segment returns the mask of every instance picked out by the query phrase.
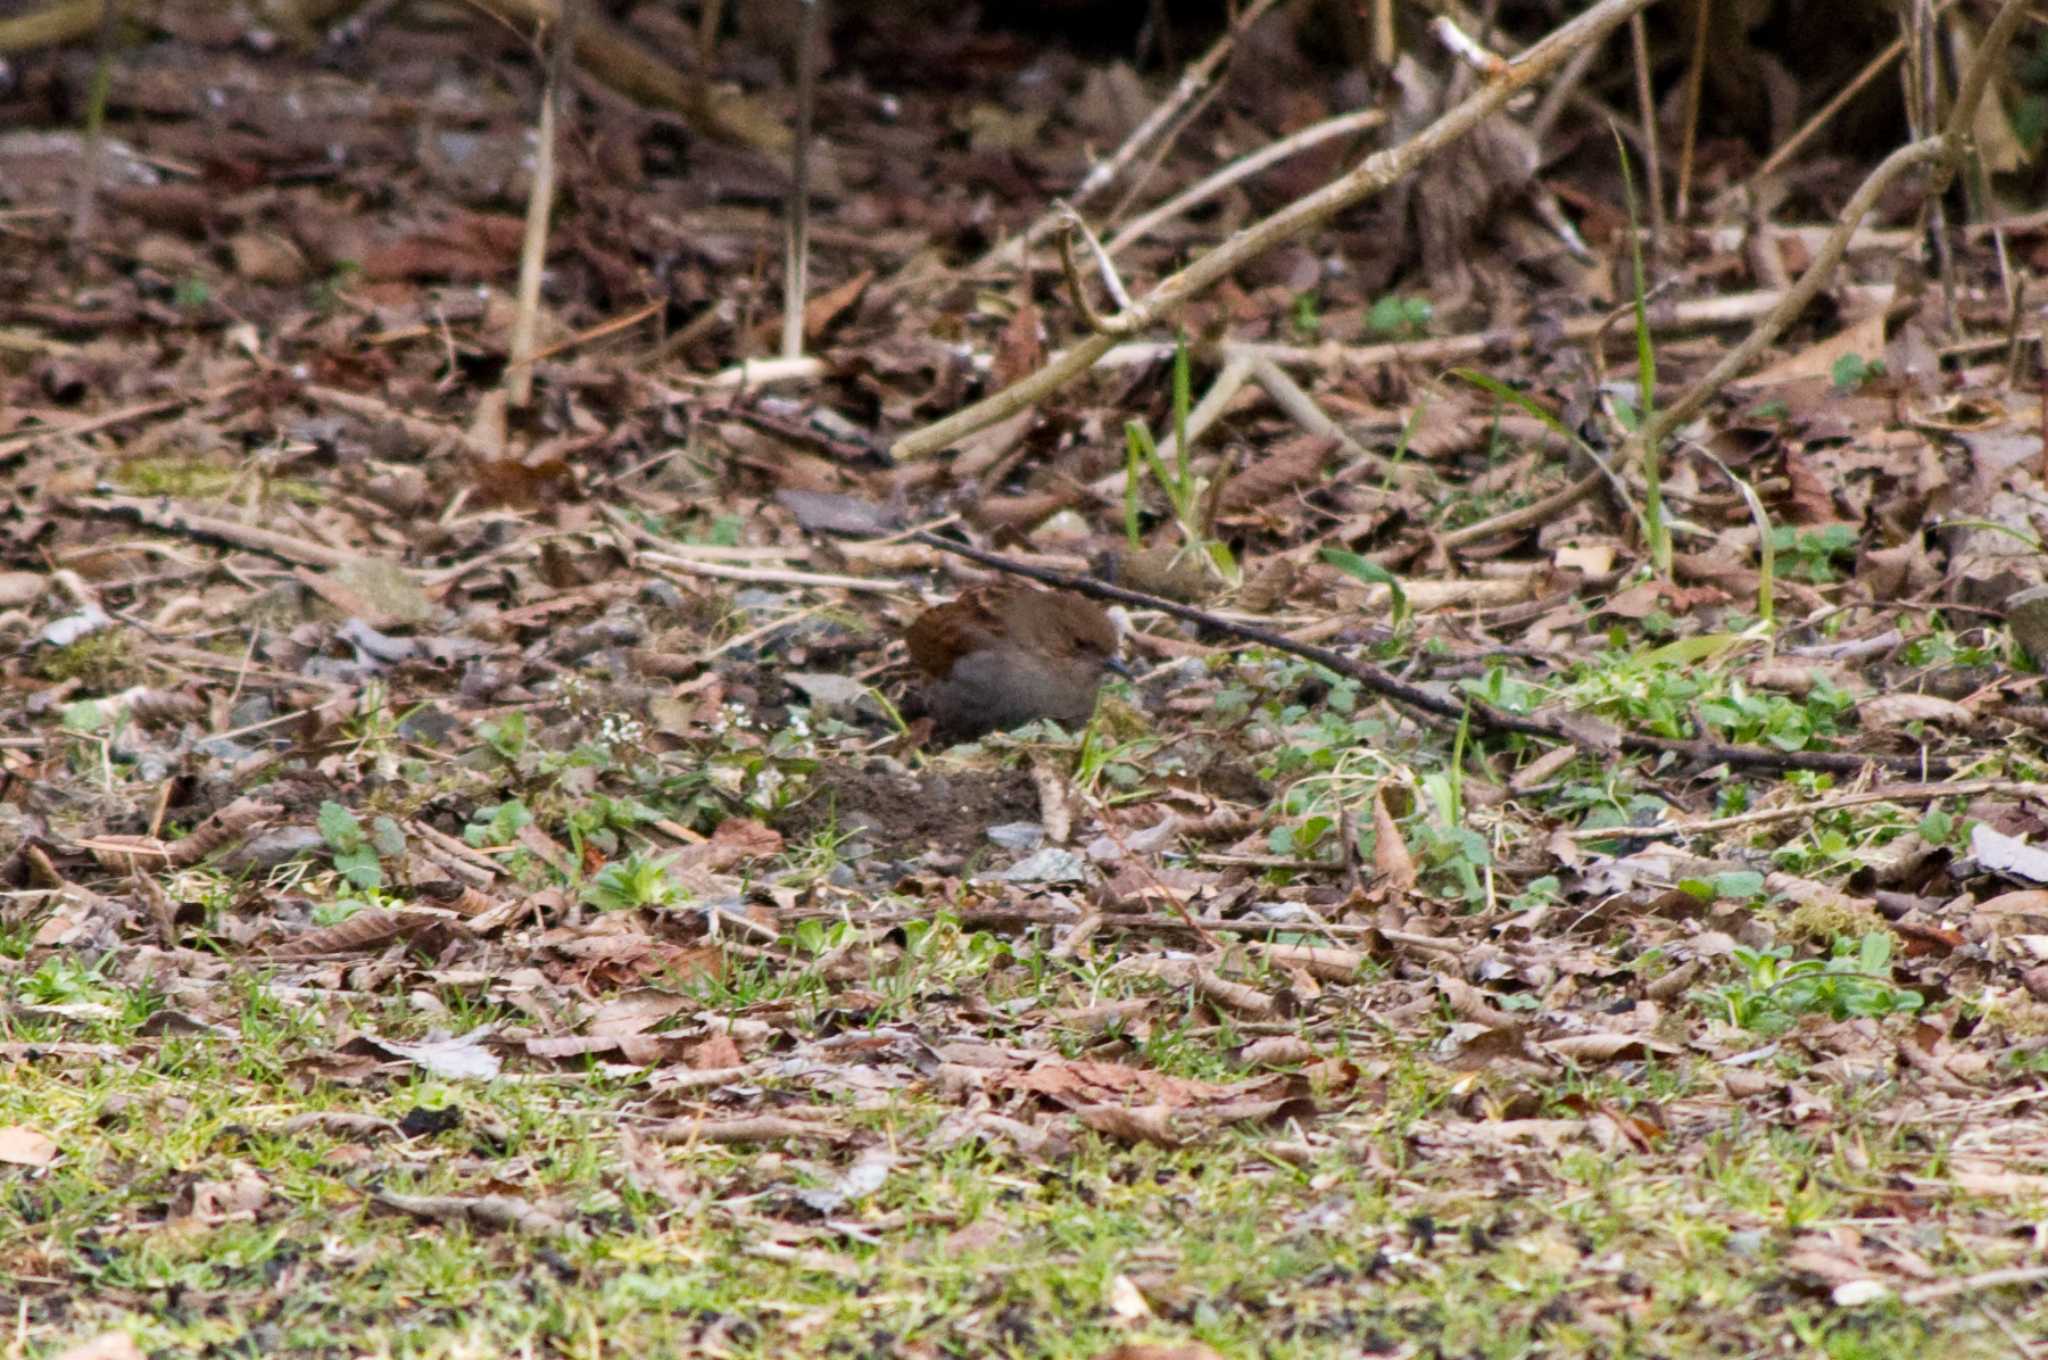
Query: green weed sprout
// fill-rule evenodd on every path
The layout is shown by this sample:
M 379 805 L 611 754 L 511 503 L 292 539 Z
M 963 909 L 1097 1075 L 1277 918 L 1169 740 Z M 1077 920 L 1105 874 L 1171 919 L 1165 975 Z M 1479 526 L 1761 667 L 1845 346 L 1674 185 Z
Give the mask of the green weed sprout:
M 1175 450 L 1174 467 L 1168 468 L 1150 432 L 1140 420 L 1125 422 L 1127 452 L 1124 515 L 1126 537 L 1133 550 L 1141 546 L 1140 493 L 1147 471 L 1166 493 L 1186 551 L 1194 553 L 1224 582 L 1235 585 L 1240 571 L 1227 545 L 1211 537 L 1223 480 L 1220 475 L 1213 483 L 1194 472 L 1186 422 L 1192 405 L 1189 355 L 1184 334 L 1177 337 L 1172 378 L 1172 414 Z

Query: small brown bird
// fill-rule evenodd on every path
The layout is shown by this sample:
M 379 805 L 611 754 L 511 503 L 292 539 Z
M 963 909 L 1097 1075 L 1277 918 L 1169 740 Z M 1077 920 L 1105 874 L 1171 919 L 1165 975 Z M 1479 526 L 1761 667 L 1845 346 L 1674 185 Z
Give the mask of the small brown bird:
M 1105 672 L 1130 673 L 1117 656 L 1118 629 L 1102 610 L 1081 598 L 1009 584 L 973 588 L 954 601 L 930 609 L 911 623 L 905 637 L 912 662 L 923 675 L 925 705 L 941 738 L 966 739 L 1048 717 L 1069 728 L 1079 728 L 1092 716 L 1098 687 Z

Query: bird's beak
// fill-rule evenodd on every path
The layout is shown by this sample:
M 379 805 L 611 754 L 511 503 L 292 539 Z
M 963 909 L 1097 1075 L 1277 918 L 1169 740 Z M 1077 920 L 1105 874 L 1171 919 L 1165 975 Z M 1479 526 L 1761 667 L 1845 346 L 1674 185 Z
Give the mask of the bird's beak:
M 1104 664 L 1105 669 L 1121 677 L 1128 679 L 1136 679 L 1135 674 L 1131 667 L 1119 657 L 1112 654 L 1105 659 Z

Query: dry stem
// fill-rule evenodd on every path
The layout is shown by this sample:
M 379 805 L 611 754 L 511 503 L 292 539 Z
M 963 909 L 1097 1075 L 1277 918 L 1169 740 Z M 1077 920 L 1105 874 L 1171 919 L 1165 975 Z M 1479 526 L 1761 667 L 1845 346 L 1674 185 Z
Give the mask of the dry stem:
M 816 79 L 816 32 L 820 0 L 799 0 L 800 20 L 796 37 L 797 122 L 792 153 L 792 182 L 788 210 L 784 288 L 784 323 L 782 335 L 782 358 L 795 359 L 803 355 L 805 308 L 808 285 L 810 158 Z
M 550 40 L 537 132 L 536 156 L 523 237 L 507 378 L 507 400 L 512 407 L 525 407 L 531 397 L 538 324 L 539 302 L 556 176 L 556 147 L 563 89 L 581 6 L 574 0 L 561 0 L 560 16 Z

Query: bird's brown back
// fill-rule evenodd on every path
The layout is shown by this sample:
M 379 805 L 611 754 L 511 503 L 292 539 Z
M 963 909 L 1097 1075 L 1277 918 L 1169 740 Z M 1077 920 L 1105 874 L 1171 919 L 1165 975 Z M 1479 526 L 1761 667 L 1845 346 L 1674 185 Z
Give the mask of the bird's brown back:
M 928 610 L 912 621 L 904 637 L 912 663 L 927 675 L 943 678 L 956 658 L 1004 636 L 1004 627 L 992 606 L 991 594 L 996 588 L 972 589 L 954 600 Z
M 976 651 L 1008 644 L 1057 655 L 1114 655 L 1118 635 L 1109 617 L 1091 603 L 1077 597 L 1010 585 L 978 587 L 917 617 L 904 635 L 912 663 L 929 676 L 944 677 L 958 658 Z

